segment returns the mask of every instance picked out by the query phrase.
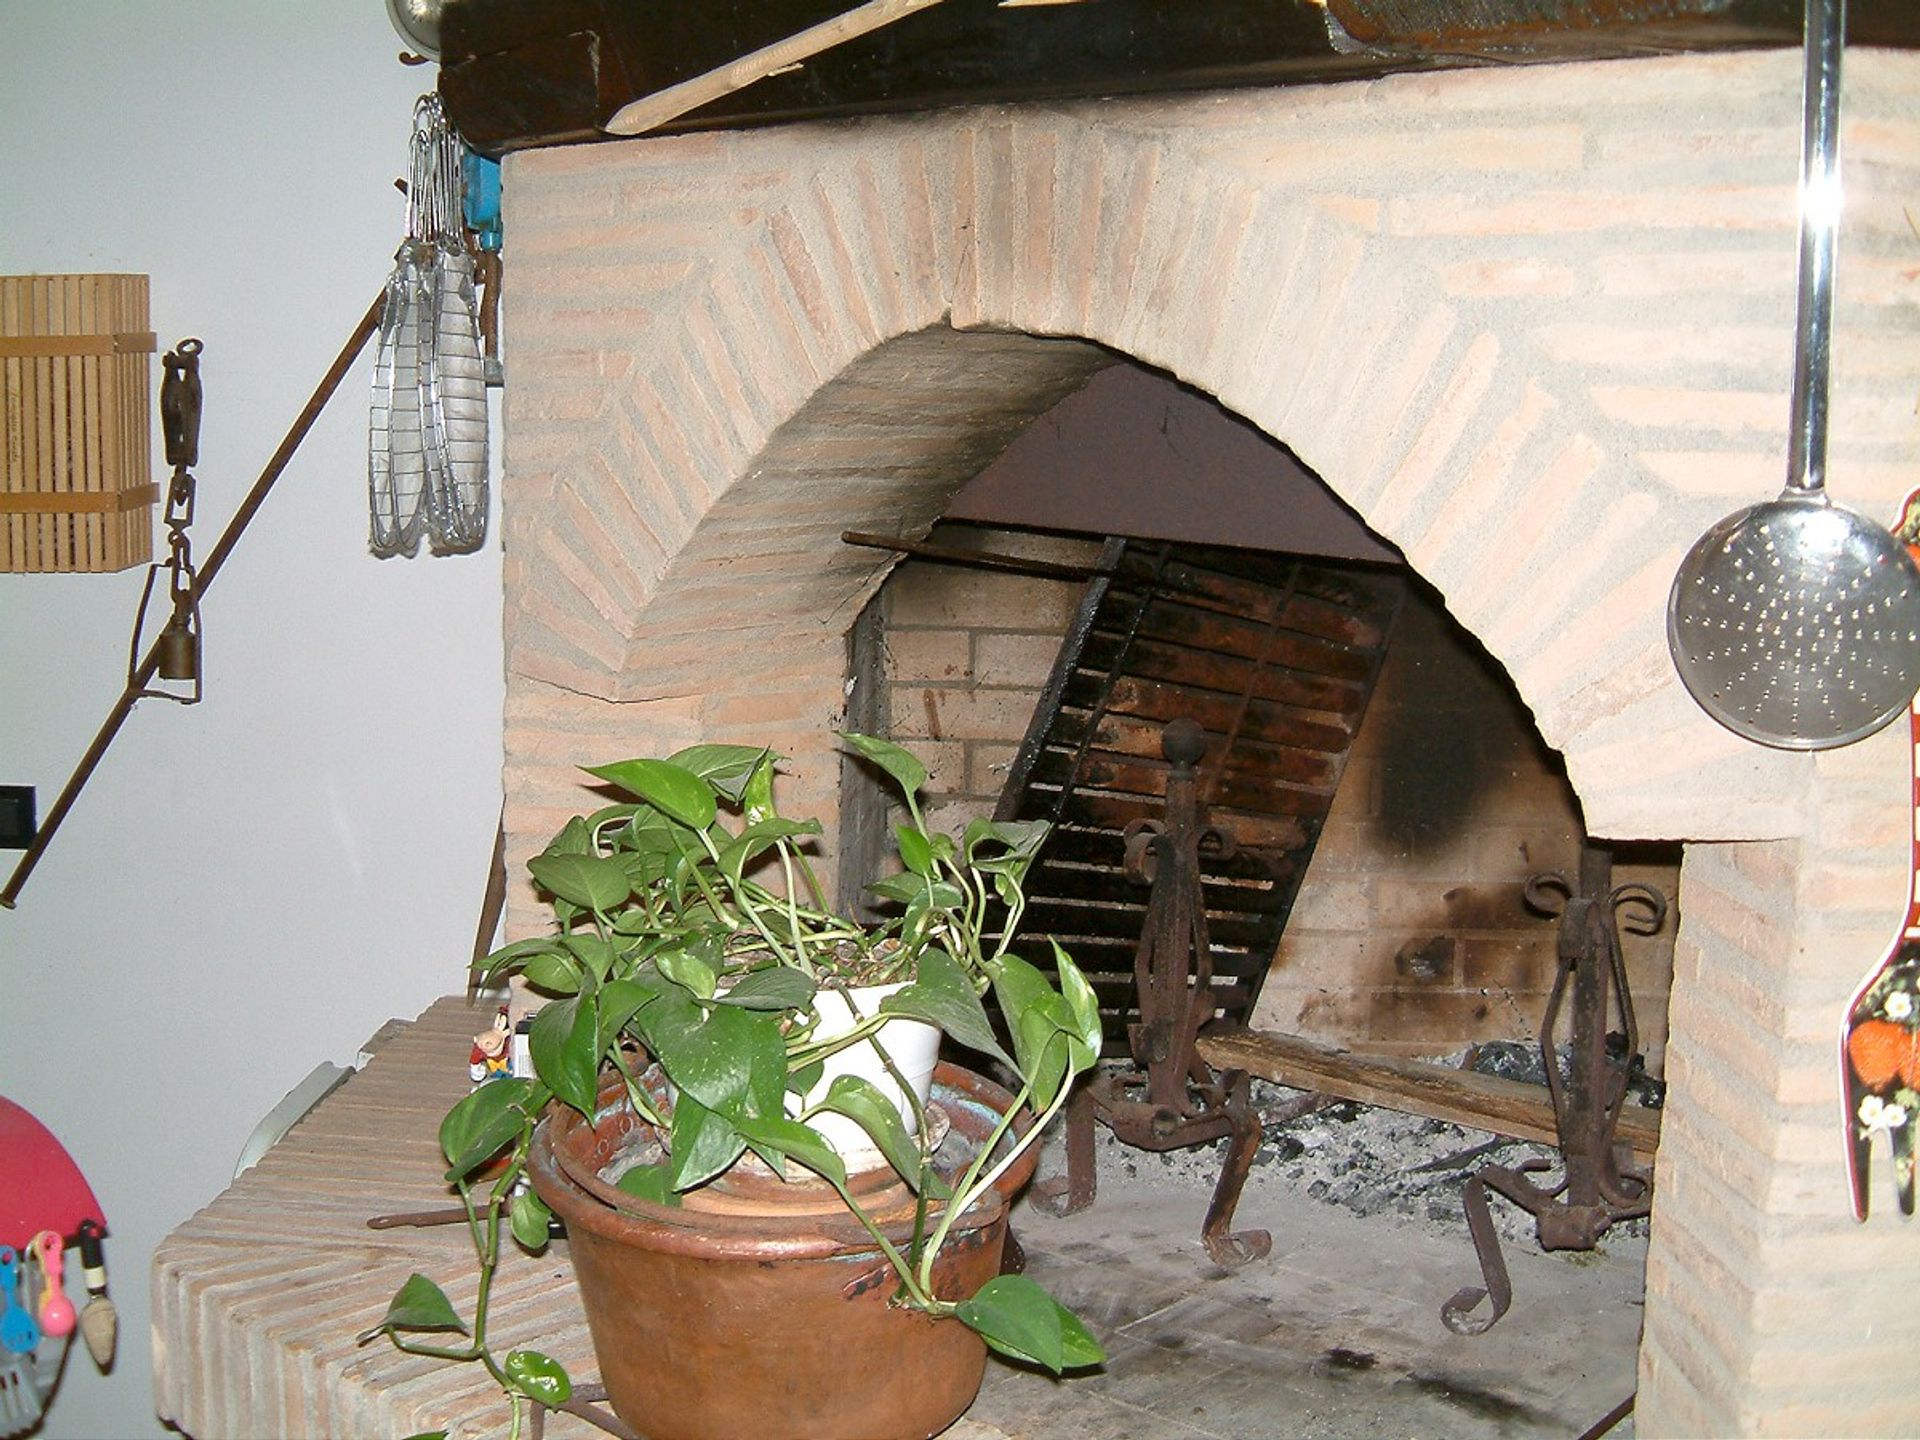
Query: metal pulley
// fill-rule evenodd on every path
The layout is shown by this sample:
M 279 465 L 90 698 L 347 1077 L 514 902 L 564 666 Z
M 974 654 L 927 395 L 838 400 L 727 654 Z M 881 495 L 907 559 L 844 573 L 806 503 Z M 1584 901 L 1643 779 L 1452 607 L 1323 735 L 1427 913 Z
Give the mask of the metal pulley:
M 203 342 L 191 337 L 166 354 L 160 402 L 165 455 L 174 472 L 168 486 L 165 520 L 169 541 L 168 558 L 149 567 L 130 644 L 128 672 L 130 685 L 141 696 L 192 704 L 201 699 L 201 635 L 197 578 L 188 531 L 194 517 L 196 482 L 190 468 L 197 463 L 202 396 L 198 367 Z M 155 672 L 161 679 L 191 685 L 187 693 L 142 686 L 138 681 L 147 611 L 162 572 L 167 574 L 171 612 L 157 641 Z

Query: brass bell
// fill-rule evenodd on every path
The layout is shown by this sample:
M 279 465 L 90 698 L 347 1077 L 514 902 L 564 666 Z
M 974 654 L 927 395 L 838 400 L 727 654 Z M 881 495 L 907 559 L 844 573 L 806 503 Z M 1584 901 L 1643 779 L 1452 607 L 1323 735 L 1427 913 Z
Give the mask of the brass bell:
M 199 677 L 199 637 L 190 627 L 185 616 L 176 613 L 167 623 L 159 637 L 157 670 L 162 679 L 172 681 L 196 681 Z

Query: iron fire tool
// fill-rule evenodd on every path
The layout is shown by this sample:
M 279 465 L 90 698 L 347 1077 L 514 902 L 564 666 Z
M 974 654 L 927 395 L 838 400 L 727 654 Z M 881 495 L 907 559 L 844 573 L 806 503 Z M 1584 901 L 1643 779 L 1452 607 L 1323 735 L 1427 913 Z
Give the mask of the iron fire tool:
M 191 705 L 201 700 L 199 588 L 188 533 L 194 515 L 196 483 L 190 468 L 197 464 L 202 395 L 198 364 L 203 342 L 191 337 L 166 354 L 160 401 L 166 461 L 173 467 L 164 517 L 170 546 L 167 560 L 149 566 L 130 643 L 128 684 L 138 698 L 153 697 Z M 163 680 L 191 682 L 187 694 L 148 686 L 140 675 L 144 619 L 161 571 L 168 572 L 172 612 L 157 641 L 157 673 Z
M 1577 884 L 1558 871 L 1532 875 L 1524 887 L 1527 904 L 1545 915 L 1559 914 L 1558 971 L 1538 1039 L 1555 1116 L 1564 1173 L 1558 1183 L 1543 1189 L 1527 1177 L 1552 1168 L 1551 1159 L 1529 1159 L 1515 1168 L 1485 1165 L 1464 1183 L 1465 1208 L 1485 1287 L 1463 1287 L 1442 1306 L 1442 1321 L 1456 1334 L 1477 1335 L 1491 1328 L 1510 1308 L 1512 1291 L 1486 1193 L 1490 1187 L 1534 1215 L 1542 1248 L 1590 1250 L 1613 1223 L 1650 1213 L 1653 1174 L 1634 1164 L 1630 1148 L 1615 1139 L 1639 1040 L 1615 916 L 1624 905 L 1644 906 L 1647 916 L 1628 928 L 1639 934 L 1655 934 L 1665 921 L 1669 903 L 1659 891 L 1638 882 L 1612 886 L 1612 853 L 1590 842 L 1582 847 Z M 1570 980 L 1573 994 L 1569 1025 L 1570 1061 L 1563 1077 L 1554 1039 Z M 1491 1310 L 1483 1319 L 1470 1313 L 1490 1296 Z M 1609 1018 L 1617 1019 L 1620 1031 L 1609 1034 Z
M 1225 858 L 1236 849 L 1232 835 L 1207 823 L 1198 794 L 1198 764 L 1206 750 L 1206 733 L 1196 722 L 1182 717 L 1166 725 L 1161 750 L 1170 763 L 1164 820 L 1136 819 L 1125 828 L 1125 871 L 1131 880 L 1151 885 L 1143 933 L 1135 955 L 1134 978 L 1140 1019 L 1127 1032 L 1134 1069 L 1094 1073 L 1069 1105 L 1066 1136 L 1067 1175 L 1036 1188 L 1036 1201 L 1057 1216 L 1075 1213 L 1094 1203 L 1097 1183 L 1092 1129 L 1096 1117 L 1125 1143 L 1156 1152 L 1181 1149 L 1228 1136 L 1232 1139 L 1203 1226 L 1203 1242 L 1214 1262 L 1230 1268 L 1267 1255 L 1272 1241 L 1266 1230 L 1230 1231 L 1233 1214 L 1263 1134 L 1252 1105 L 1246 1071 L 1215 1072 L 1197 1055 L 1196 1039 L 1217 1010 L 1211 991 L 1212 953 L 1201 883 L 1200 851 Z

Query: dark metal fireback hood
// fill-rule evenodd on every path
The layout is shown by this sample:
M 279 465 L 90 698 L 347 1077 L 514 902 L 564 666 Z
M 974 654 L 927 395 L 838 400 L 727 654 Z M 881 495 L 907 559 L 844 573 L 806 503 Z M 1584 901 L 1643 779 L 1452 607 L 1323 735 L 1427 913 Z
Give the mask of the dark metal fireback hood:
M 1799 46 L 1803 0 L 1324 0 L 946 0 L 671 122 L 664 130 L 697 130 L 999 102 L 1321 82 L 1470 65 L 1580 61 L 1694 51 Z M 601 126 L 623 106 L 846 11 L 849 0 L 450 0 L 441 19 L 441 94 L 468 143 L 488 152 L 606 139 Z M 1920 48 L 1920 5 L 1913 0 L 1854 0 L 1848 38 L 1852 45 Z

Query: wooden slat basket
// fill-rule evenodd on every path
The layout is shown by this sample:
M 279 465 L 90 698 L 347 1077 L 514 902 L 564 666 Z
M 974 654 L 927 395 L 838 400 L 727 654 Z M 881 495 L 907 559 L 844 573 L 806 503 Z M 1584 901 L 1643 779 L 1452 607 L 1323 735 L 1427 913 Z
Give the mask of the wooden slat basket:
M 153 551 L 153 509 L 159 493 L 150 470 L 151 357 L 156 340 L 149 326 L 149 276 L 132 274 L 0 275 L 0 572 L 107 572 L 150 562 Z

